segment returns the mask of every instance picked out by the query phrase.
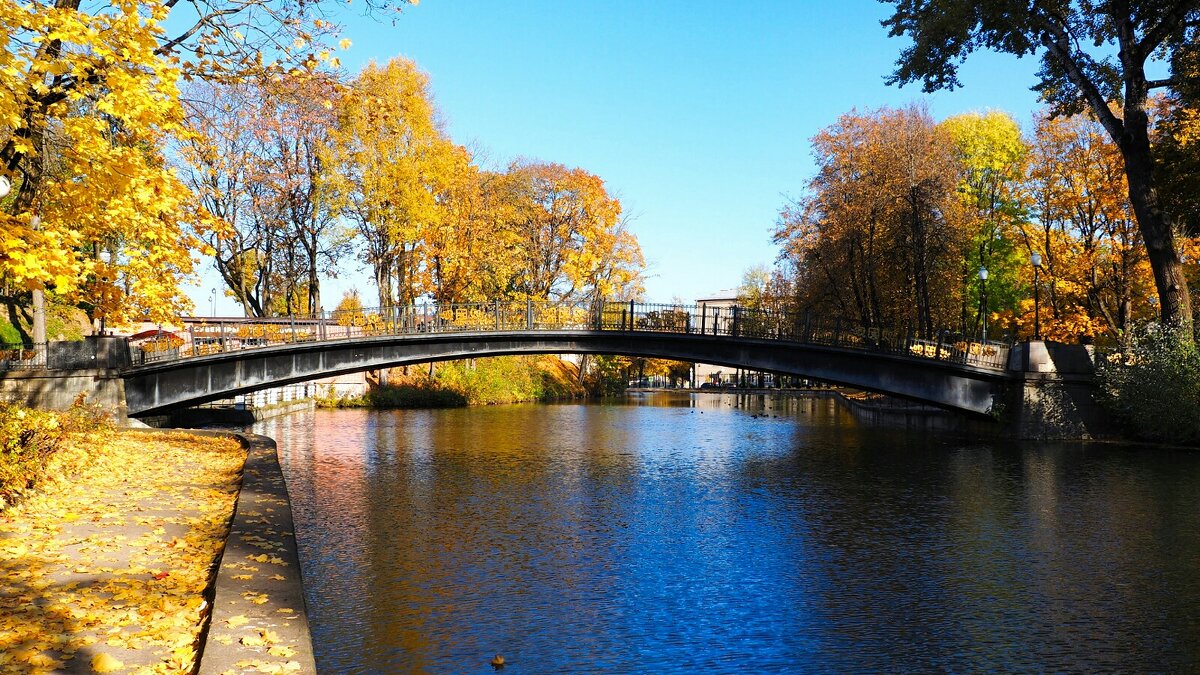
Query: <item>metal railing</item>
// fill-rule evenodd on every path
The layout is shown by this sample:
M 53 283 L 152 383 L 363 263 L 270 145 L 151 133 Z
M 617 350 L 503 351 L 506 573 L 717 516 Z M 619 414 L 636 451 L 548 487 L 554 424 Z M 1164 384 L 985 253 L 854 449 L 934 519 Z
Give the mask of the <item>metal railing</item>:
M 0 370 L 12 370 L 43 369 L 47 367 L 47 343 L 32 344 L 10 343 L 0 343 Z
M 455 304 L 428 304 L 322 312 L 314 315 L 258 319 L 215 319 L 189 322 L 185 337 L 169 335 L 130 344 L 131 362 L 136 365 L 286 344 L 344 341 L 383 336 L 479 332 L 561 330 L 642 332 L 754 338 L 794 343 L 815 344 L 952 362 L 993 369 L 1006 369 L 1010 345 L 941 332 L 933 339 L 918 338 L 912 330 L 892 327 L 864 327 L 856 321 L 807 313 L 758 310 L 726 305 L 690 305 L 619 302 L 502 301 L 498 302 Z

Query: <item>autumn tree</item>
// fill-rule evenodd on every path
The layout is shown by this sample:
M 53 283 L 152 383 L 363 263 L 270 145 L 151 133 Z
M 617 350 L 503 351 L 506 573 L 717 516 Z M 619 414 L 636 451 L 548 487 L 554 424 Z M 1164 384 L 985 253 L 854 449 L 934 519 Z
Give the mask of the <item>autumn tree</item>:
M 263 187 L 258 181 L 265 152 L 264 145 L 254 128 L 259 89 L 252 83 L 216 84 L 204 82 L 187 87 L 185 99 L 190 133 L 183 136 L 176 148 L 180 173 L 198 202 L 222 227 L 207 231 L 203 236 L 211 248 L 215 266 L 225 285 L 249 316 L 266 316 L 271 303 L 271 261 L 274 256 L 275 234 L 254 207 L 262 202 Z
M 452 187 L 454 170 L 463 168 L 460 153 L 446 137 L 430 94 L 428 78 L 412 61 L 397 57 L 382 66 L 372 63 L 365 67 L 340 100 L 329 156 L 331 196 L 339 213 L 353 221 L 364 244 L 365 257 L 374 272 L 380 306 L 407 305 L 426 289 L 422 283 L 423 243 L 430 230 L 437 227 L 443 217 L 438 197 Z
M 1135 317 L 1147 317 L 1153 280 L 1137 223 L 1128 200 L 1122 161 L 1117 149 L 1099 124 L 1083 115 L 1055 118 L 1043 114 L 1036 121 L 1026 182 L 1032 218 L 1021 227 L 1025 250 L 1042 256 L 1042 296 L 1045 307 L 1042 333 L 1053 339 L 1068 341 L 1107 335 L 1115 339 L 1126 335 Z M 1022 322 L 1028 328 L 1028 312 Z
M 518 258 L 510 286 L 520 296 L 544 300 L 588 297 L 605 298 L 628 295 L 637 288 L 644 263 L 639 246 L 626 227 L 618 200 L 608 194 L 602 179 L 579 168 L 570 169 L 561 164 L 520 161 L 510 165 L 505 178 L 506 193 L 504 197 L 509 203 L 510 225 Z
M 955 192 L 959 169 L 948 133 L 937 127 L 924 109 L 914 106 L 898 110 L 884 109 L 868 114 L 850 112 L 812 139 L 819 172 L 809 183 L 807 195 L 783 209 L 775 236 L 799 274 L 795 285 L 805 295 L 800 304 L 858 318 L 864 328 L 908 323 L 921 334 L 931 334 L 936 326 L 947 325 L 954 312 L 962 250 L 961 203 Z
M 1191 301 L 1170 213 L 1166 212 L 1154 171 L 1155 149 L 1152 143 L 1148 99 L 1154 89 L 1178 90 L 1190 76 L 1175 55 L 1194 51 L 1200 29 L 1200 1 L 1152 0 L 1134 3 L 1061 2 L 1014 0 L 979 2 L 971 0 L 885 0 L 896 6 L 893 15 L 883 22 L 892 36 L 909 35 L 914 43 L 903 50 L 889 82 L 903 84 L 920 80 L 926 91 L 959 87 L 958 67 L 968 55 L 979 48 L 1021 55 L 1039 54 L 1043 62 L 1035 88 L 1059 115 L 1089 111 L 1100 123 L 1119 150 L 1128 189 L 1128 199 L 1139 226 L 1161 300 L 1161 320 L 1167 323 L 1192 325 Z M 1147 74 L 1147 64 L 1163 58 L 1173 67 L 1169 77 L 1154 80 Z
M 261 84 L 261 106 L 256 116 L 255 132 L 265 150 L 265 161 L 259 164 L 255 180 L 266 187 L 262 207 L 273 214 L 281 235 L 277 263 L 279 292 L 275 310 L 286 315 L 315 312 L 321 307 L 320 282 L 321 272 L 336 274 L 338 258 L 347 252 L 348 244 L 336 221 L 328 182 L 327 139 L 335 124 L 334 104 L 340 93 L 340 85 L 332 76 L 318 73 L 304 73 L 269 79 Z
M 36 300 L 47 287 L 70 302 L 87 302 L 97 314 L 115 320 L 138 318 L 166 320 L 188 303 L 178 291 L 178 280 L 192 271 L 191 252 L 200 248 L 190 231 L 202 232 L 209 226 L 205 214 L 193 212 L 186 190 L 165 166 L 161 148 L 182 128 L 177 87 L 178 77 L 233 79 L 272 68 L 278 71 L 329 56 L 321 41 L 337 32 L 322 14 L 326 3 L 249 0 L 180 3 L 163 1 L 85 4 L 79 0 L 21 3 L 5 0 L 0 3 L 0 175 L 15 191 L 2 207 L 4 237 L 0 242 L 0 275 L 12 286 L 32 289 Z M 267 48 L 278 60 L 264 59 Z
M 1028 258 L 1019 247 L 1020 226 L 1027 217 L 1022 199 L 1025 160 L 1027 148 L 1018 124 L 1009 114 L 998 111 L 983 113 L 968 113 L 951 117 L 939 124 L 952 138 L 960 170 L 959 191 L 965 209 L 960 226 L 965 242 L 960 274 L 960 331 L 979 331 L 984 320 L 982 298 L 986 289 L 989 312 L 1013 309 L 1027 288 L 1021 278 L 1021 269 L 1028 264 Z M 989 270 L 986 282 L 978 276 L 981 269 Z

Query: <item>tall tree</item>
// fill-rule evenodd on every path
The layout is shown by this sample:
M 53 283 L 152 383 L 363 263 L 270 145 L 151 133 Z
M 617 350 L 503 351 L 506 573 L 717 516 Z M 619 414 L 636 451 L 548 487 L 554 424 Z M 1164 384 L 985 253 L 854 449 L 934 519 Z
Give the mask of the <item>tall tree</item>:
M 428 76 L 409 60 L 397 56 L 381 67 L 373 62 L 363 69 L 339 104 L 336 129 L 332 137 L 330 156 L 330 188 L 338 210 L 354 222 L 365 244 L 365 258 L 373 268 L 380 306 L 406 305 L 424 290 L 420 277 L 425 253 L 421 249 L 429 229 L 437 226 L 442 216 L 438 200 L 452 183 L 452 171 L 463 166 L 454 147 L 445 136 L 429 91 Z
M 1164 208 L 1153 169 L 1155 152 L 1151 142 L 1148 97 L 1154 88 L 1177 88 L 1186 74 L 1176 70 L 1164 79 L 1152 79 L 1147 73 L 1147 63 L 1193 48 L 1200 33 L 1200 0 L 1147 0 L 1136 2 L 1097 2 L 1093 0 L 883 0 L 896 6 L 893 16 L 883 22 L 893 36 L 908 35 L 915 42 L 902 52 L 890 82 L 902 84 L 921 80 L 926 91 L 959 87 L 958 66 L 973 50 L 986 49 L 1019 55 L 1041 54 L 1042 66 L 1035 89 L 1063 115 L 1088 111 L 1101 123 L 1122 154 L 1130 202 L 1143 237 L 1161 301 L 1161 318 L 1164 322 L 1192 325 L 1191 301 L 1171 218 Z
M 1084 115 L 1054 118 L 1042 115 L 1036 122 L 1026 180 L 1032 218 L 1021 226 L 1025 249 L 1043 257 L 1044 334 L 1054 339 L 1069 340 L 1100 337 L 1104 333 L 1123 339 L 1135 316 L 1144 317 L 1150 307 L 1148 297 L 1153 281 L 1139 232 L 1129 204 L 1120 154 L 1098 123 Z
M 804 305 L 816 305 L 858 318 L 865 328 L 907 322 L 924 335 L 950 322 L 959 287 L 953 280 L 960 274 L 963 231 L 958 222 L 962 217 L 962 205 L 955 192 L 960 171 L 948 133 L 934 124 L 925 109 L 915 106 L 897 110 L 885 109 L 865 114 L 850 112 L 812 139 L 819 172 L 809 184 L 808 195 L 782 212 L 776 234 L 799 273 L 796 287 L 805 294 Z
M 256 132 L 266 152 L 258 173 L 258 181 L 267 186 L 269 209 L 277 216 L 281 237 L 279 275 L 282 297 L 277 310 L 285 315 L 314 312 L 321 306 L 320 278 L 323 271 L 336 273 L 336 261 L 348 248 L 345 237 L 339 232 L 328 187 L 327 140 L 336 122 L 334 103 L 340 94 L 340 85 L 330 74 L 306 73 L 267 79 L 260 87 L 262 104 L 256 117 Z
M 182 232 L 182 223 L 199 220 L 191 210 L 186 189 L 166 166 L 161 152 L 167 137 L 179 131 L 182 118 L 176 86 L 178 67 L 157 56 L 155 46 L 163 34 L 159 23 L 167 11 L 163 4 L 126 3 L 85 10 L 77 0 L 60 0 L 53 4 L 0 2 L 0 175 L 13 181 L 14 194 L 0 206 L 0 276 L 13 286 L 33 290 L 36 296 L 49 289 L 68 302 L 87 304 L 95 316 L 117 321 L 139 318 L 167 319 L 187 302 L 174 283 L 193 269 L 191 255 L 198 242 Z
M 998 111 L 966 113 L 949 118 L 939 125 L 952 137 L 962 173 L 959 188 L 966 210 L 962 225 L 967 240 L 961 267 L 961 331 L 978 330 L 983 319 L 982 295 L 987 291 L 989 312 L 1014 308 L 1022 288 L 1020 269 L 1028 264 L 1027 257 L 1018 255 L 1017 243 L 1025 213 L 1021 198 L 1024 163 L 1027 150 L 1019 125 L 1009 114 Z M 988 269 L 988 280 L 980 280 L 979 269 Z M 972 312 L 975 324 L 969 326 Z
M 80 299 L 76 291 L 85 285 L 107 289 L 89 296 L 102 301 L 95 311 L 112 317 L 167 319 L 188 302 L 178 290 L 178 280 L 192 271 L 191 252 L 199 247 L 190 231 L 203 233 L 209 223 L 204 213 L 193 213 L 185 190 L 166 167 L 161 152 L 167 138 L 180 131 L 177 78 L 236 79 L 266 70 L 280 72 L 331 57 L 326 44 L 338 31 L 323 10 L 332 3 L 279 0 L 206 0 L 181 4 L 173 0 L 91 4 L 75 0 L 19 2 L 1 0 L 0 15 L 0 174 L 14 185 L 14 196 L 2 205 L 4 237 L 0 242 L 0 274 L 15 285 L 40 290 L 49 287 L 72 302 Z M 368 7 L 396 8 L 385 0 L 365 0 Z M 267 50 L 278 57 L 273 63 L 263 58 Z M 59 159 L 52 156 L 57 148 L 66 152 Z M 66 140 L 56 147 L 53 137 Z
M 561 164 L 533 162 L 514 162 L 506 175 L 507 196 L 511 204 L 511 226 L 519 262 L 510 286 L 520 295 L 535 299 L 571 299 L 583 297 L 610 297 L 637 281 L 643 264 L 640 248 L 625 228 L 619 201 L 608 194 L 602 179 L 579 168 L 569 169 Z

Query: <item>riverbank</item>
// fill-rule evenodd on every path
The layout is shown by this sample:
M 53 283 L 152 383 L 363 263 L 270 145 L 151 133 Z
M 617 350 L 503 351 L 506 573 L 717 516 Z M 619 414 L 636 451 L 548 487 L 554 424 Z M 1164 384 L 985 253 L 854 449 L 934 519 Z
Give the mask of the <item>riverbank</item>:
M 245 454 L 234 440 L 165 433 L 135 434 L 109 432 L 78 439 L 59 450 L 65 471 L 45 476 L 37 489 L 0 514 L 0 669 L 22 672 L 190 672 L 199 655 L 202 633 L 211 609 L 212 572 L 221 555 L 233 511 Z
M 363 396 L 345 397 L 331 396 L 317 399 L 317 406 L 328 408 L 369 408 L 374 409 L 441 408 L 579 399 L 588 394 L 579 380 L 578 369 L 574 364 L 550 355 L 516 356 L 445 362 L 421 367 L 395 368 L 388 371 L 383 383 L 376 383 Z
M 99 425 L 90 431 L 67 434 L 47 457 L 33 488 L 24 491 L 18 503 L 0 511 L 0 671 L 150 673 L 193 672 L 198 661 L 203 672 L 315 673 L 286 491 L 270 438 L 209 432 L 117 431 Z

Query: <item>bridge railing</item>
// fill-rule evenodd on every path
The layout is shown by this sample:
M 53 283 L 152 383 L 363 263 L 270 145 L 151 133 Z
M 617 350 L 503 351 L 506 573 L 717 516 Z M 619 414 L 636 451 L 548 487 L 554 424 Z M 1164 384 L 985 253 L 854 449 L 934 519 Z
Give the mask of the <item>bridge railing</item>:
M 0 343 L 0 370 L 13 370 L 42 369 L 47 367 L 47 344 Z
M 666 333 L 753 338 L 891 353 L 909 357 L 935 359 L 1001 370 L 1006 368 L 1010 344 L 941 332 L 931 339 L 919 338 L 908 328 L 892 326 L 863 326 L 861 322 L 803 312 L 757 310 L 728 305 L 621 302 L 562 302 L 525 300 L 458 304 L 422 304 L 323 312 L 307 316 L 211 320 L 188 324 L 186 339 L 170 333 L 131 346 L 131 363 L 138 365 L 225 352 L 296 343 L 338 341 L 383 336 L 465 332 L 551 330 L 587 330 Z M 5 347 L 0 353 L 0 370 L 46 367 L 45 346 L 40 350 L 22 347 Z

